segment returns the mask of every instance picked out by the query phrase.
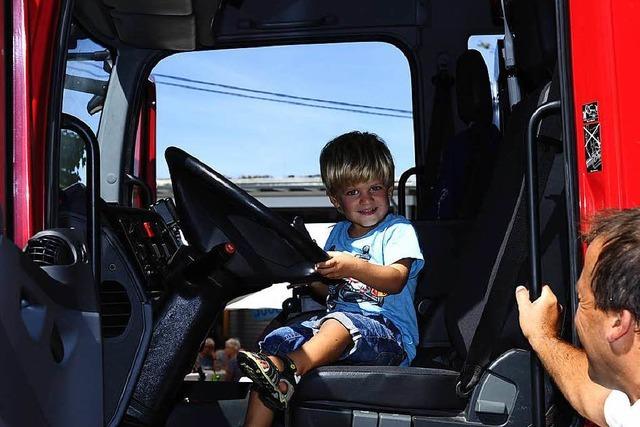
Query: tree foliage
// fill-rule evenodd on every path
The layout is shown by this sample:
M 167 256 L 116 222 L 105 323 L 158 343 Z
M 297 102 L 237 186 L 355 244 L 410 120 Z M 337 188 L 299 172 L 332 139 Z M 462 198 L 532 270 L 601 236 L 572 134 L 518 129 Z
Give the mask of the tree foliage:
M 74 131 L 63 129 L 61 133 L 60 148 L 60 169 L 59 184 L 62 189 L 68 186 L 84 180 L 84 176 L 81 176 L 81 168 L 86 167 L 86 153 L 85 146 L 81 138 Z

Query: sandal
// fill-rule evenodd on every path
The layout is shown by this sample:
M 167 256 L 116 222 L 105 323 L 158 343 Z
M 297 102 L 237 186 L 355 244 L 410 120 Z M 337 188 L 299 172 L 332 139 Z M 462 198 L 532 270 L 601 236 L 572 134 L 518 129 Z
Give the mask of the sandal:
M 264 354 L 245 351 L 240 351 L 237 357 L 238 364 L 245 375 L 251 379 L 263 402 L 266 406 L 274 410 L 282 410 L 286 409 L 294 391 L 295 377 L 295 372 L 296 368 L 292 361 L 285 357 L 281 357 L 285 365 L 284 371 L 280 372 L 270 359 Z M 282 392 L 278 386 L 283 382 L 287 385 L 286 392 Z

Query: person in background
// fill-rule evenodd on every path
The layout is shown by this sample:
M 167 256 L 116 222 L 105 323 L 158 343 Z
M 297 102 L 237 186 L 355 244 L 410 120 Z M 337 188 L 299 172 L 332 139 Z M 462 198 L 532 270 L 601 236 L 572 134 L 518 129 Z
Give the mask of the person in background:
M 196 359 L 194 370 L 196 370 L 199 368 L 203 369 L 212 370 L 213 369 L 215 354 L 215 341 L 211 338 L 206 338 Z
M 601 426 L 618 427 L 640 426 L 640 208 L 602 213 L 594 219 L 585 240 L 588 245 L 581 275 L 577 283 L 578 307 L 575 316 L 575 326 L 584 349 L 574 347 L 561 339 L 559 332 L 561 309 L 554 294 L 548 286 L 544 286 L 540 297 L 531 303 L 526 287 L 519 286 L 516 291 L 520 327 L 546 369 L 574 409 L 585 418 Z
M 223 350 L 217 350 L 215 354 L 213 366 L 212 381 L 226 381 L 227 358 Z
M 224 352 L 227 358 L 226 368 L 225 381 L 238 382 L 242 376 L 242 373 L 239 367 L 237 360 L 237 356 L 241 348 L 240 341 L 236 338 L 229 338 L 225 343 Z
M 218 369 L 226 370 L 226 369 L 228 362 L 228 358 L 224 349 L 220 349 L 215 352 L 215 356 L 214 363 L 215 365 L 217 362 L 217 366 L 220 368 Z

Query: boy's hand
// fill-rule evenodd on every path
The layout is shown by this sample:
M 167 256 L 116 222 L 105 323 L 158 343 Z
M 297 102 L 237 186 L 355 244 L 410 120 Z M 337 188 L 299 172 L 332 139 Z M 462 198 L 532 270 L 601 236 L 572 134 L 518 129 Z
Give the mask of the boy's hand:
M 360 260 L 352 255 L 345 253 L 333 251 L 329 251 L 328 254 L 331 258 L 326 261 L 318 263 L 315 267 L 317 272 L 323 276 L 332 279 L 341 279 L 353 276 L 356 269 L 357 269 L 357 265 Z

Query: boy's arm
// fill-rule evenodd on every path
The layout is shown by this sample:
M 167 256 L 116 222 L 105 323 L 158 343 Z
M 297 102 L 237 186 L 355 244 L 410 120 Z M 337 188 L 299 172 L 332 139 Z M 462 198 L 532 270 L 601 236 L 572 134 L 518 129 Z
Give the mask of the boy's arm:
M 378 265 L 370 263 L 364 260 L 345 253 L 337 252 L 328 252 L 332 259 L 316 264 L 316 269 L 318 273 L 325 277 L 332 279 L 340 279 L 350 277 L 365 283 L 372 288 L 388 294 L 395 294 L 401 291 L 406 283 L 413 259 L 409 258 L 401 259 L 389 265 Z

